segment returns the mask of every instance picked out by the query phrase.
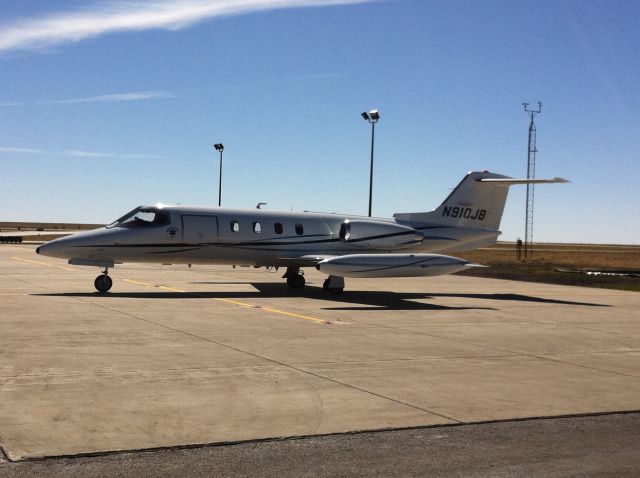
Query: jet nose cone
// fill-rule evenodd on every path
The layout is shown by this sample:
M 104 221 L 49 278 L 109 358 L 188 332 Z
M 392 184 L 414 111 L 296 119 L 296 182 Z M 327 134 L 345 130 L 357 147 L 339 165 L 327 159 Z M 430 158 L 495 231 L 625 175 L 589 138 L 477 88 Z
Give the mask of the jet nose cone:
M 48 255 L 47 252 L 50 247 L 48 244 L 50 243 L 46 243 L 42 245 L 41 245 L 38 247 L 37 247 L 35 252 L 40 255 Z
M 60 239 L 58 239 L 44 244 L 38 247 L 35 252 L 40 255 L 62 258 L 66 258 L 66 254 L 68 251 L 67 244 Z

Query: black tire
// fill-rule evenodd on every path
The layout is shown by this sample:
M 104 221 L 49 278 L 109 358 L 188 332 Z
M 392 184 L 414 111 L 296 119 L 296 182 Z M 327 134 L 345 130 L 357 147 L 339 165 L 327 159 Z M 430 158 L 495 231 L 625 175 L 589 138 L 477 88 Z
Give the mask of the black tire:
M 105 293 L 111 289 L 112 285 L 112 280 L 108 275 L 102 274 L 95 279 L 94 284 L 97 291 L 101 293 Z
M 303 275 L 300 274 L 295 276 L 292 279 L 293 288 L 296 289 L 302 289 L 305 285 L 306 281 Z
M 325 291 L 329 291 L 329 280 L 328 278 L 324 280 L 323 285 L 323 290 Z
M 333 294 L 338 295 L 342 294 L 344 289 L 339 287 L 337 288 L 328 288 L 329 292 L 330 292 Z

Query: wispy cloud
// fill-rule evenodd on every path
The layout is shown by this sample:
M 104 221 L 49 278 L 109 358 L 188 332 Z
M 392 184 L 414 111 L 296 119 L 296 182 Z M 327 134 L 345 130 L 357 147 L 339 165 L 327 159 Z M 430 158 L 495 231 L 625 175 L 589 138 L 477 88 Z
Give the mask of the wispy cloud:
M 58 154 L 60 155 L 81 158 L 103 158 L 126 159 L 153 159 L 158 158 L 158 156 L 146 154 L 128 153 L 123 154 L 121 153 L 112 153 L 96 152 L 80 150 L 66 150 Z
M 44 101 L 40 104 L 69 104 L 88 103 L 111 102 L 118 102 L 137 101 L 155 99 L 175 98 L 175 95 L 167 91 L 136 91 L 138 92 L 118 93 L 87 97 L 76 98 L 57 100 Z
M 0 152 L 3 153 L 7 153 L 30 154 L 47 154 L 47 152 L 39 149 L 26 148 L 18 147 L 0 147 Z
M 29 155 L 50 156 L 85 158 L 138 159 L 154 159 L 159 157 L 154 155 L 131 153 L 116 153 L 100 152 L 80 150 L 74 150 L 52 151 L 32 148 L 18 147 L 4 147 L 0 146 L 0 153 Z
M 181 0 L 147 1 L 127 1 L 88 6 L 80 10 L 49 14 L 40 18 L 17 20 L 0 23 L 0 51 L 7 51 L 23 49 L 45 49 L 65 43 L 76 42 L 114 32 L 137 31 L 152 29 L 181 30 L 199 22 L 218 17 L 243 14 L 276 9 L 342 5 L 371 2 L 376 0 Z
M 75 157 L 92 158 L 105 158 L 113 155 L 109 153 L 95 152 L 79 150 L 66 150 L 59 154 Z
M 98 103 L 107 102 L 126 102 L 159 99 L 165 99 L 176 98 L 176 95 L 170 92 L 161 90 L 152 90 L 150 91 L 136 91 L 132 92 L 107 94 L 95 96 L 53 100 L 44 100 L 31 103 L 27 103 L 11 101 L 5 102 L 0 102 L 0 107 L 6 107 L 21 106 L 33 104 L 41 105 L 64 104 Z

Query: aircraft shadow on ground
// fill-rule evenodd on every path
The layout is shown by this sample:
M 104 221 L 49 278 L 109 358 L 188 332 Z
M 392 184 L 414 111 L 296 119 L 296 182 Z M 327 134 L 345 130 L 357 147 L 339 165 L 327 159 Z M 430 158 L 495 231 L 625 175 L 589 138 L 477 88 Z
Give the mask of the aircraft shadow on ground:
M 511 294 L 507 293 L 503 294 L 461 294 L 439 293 L 431 293 L 429 297 L 457 297 L 494 300 L 507 301 L 512 301 L 533 302 L 554 304 L 561 305 L 572 305 L 598 307 L 610 307 L 610 304 L 603 304 L 584 302 L 571 301 L 556 299 L 552 299 L 516 294 Z
M 418 301 L 439 297 L 462 298 L 498 301 L 512 301 L 581 306 L 610 307 L 606 304 L 588 303 L 544 298 L 517 294 L 490 294 L 398 292 L 386 291 L 368 291 L 346 290 L 342 295 L 336 295 L 323 291 L 321 287 L 308 286 L 301 290 L 294 290 L 281 283 L 243 283 L 254 287 L 255 291 L 181 292 L 153 291 L 133 292 L 111 292 L 105 295 L 94 292 L 76 292 L 32 294 L 38 296 L 100 297 L 109 298 L 155 299 L 245 299 L 271 297 L 292 298 L 307 298 L 326 301 L 335 306 L 324 307 L 325 310 L 483 310 L 496 310 L 496 307 L 458 306 L 448 306 L 432 304 Z
M 416 299 L 428 299 L 429 295 L 420 293 L 406 293 L 387 291 L 365 291 L 347 290 L 342 294 L 337 295 L 325 291 L 318 287 L 306 287 L 302 290 L 292 290 L 287 287 L 283 287 L 282 283 L 252 283 L 253 287 L 260 291 L 258 296 L 281 297 L 286 298 L 301 297 L 327 301 L 335 306 L 323 307 L 324 310 L 357 310 L 364 311 L 387 310 L 466 310 L 477 309 L 496 310 L 488 307 L 469 307 L 447 306 L 421 302 L 417 302 Z
M 347 306 L 325 307 L 324 310 L 359 310 L 364 311 L 387 310 L 496 310 L 489 307 L 466 307 L 446 306 L 413 301 L 413 299 L 422 299 L 430 297 L 424 294 L 410 294 L 390 292 L 379 292 L 347 291 L 341 295 L 330 294 L 317 287 L 307 287 L 303 290 L 292 290 L 282 283 L 272 284 L 251 284 L 258 290 L 252 291 L 205 292 L 168 292 L 164 291 L 134 292 L 111 292 L 104 294 L 93 292 L 75 292 L 31 294 L 37 296 L 74 297 L 114 299 L 118 298 L 133 299 L 216 299 L 247 300 L 267 297 L 272 298 L 306 298 L 326 301 L 335 304 L 353 304 L 353 306 Z
M 475 294 L 453 293 L 406 293 L 386 291 L 346 291 L 341 295 L 328 294 L 318 288 L 308 288 L 302 294 L 282 288 L 281 283 L 254 283 L 253 286 L 265 295 L 288 297 L 302 295 L 306 297 L 346 303 L 373 305 L 375 309 L 385 308 L 391 309 L 474 309 L 497 310 L 492 307 L 452 307 L 421 303 L 414 301 L 441 297 L 464 298 L 500 301 L 515 301 L 544 303 L 560 305 L 576 305 L 602 307 L 608 307 L 608 305 L 551 299 L 515 294 Z M 370 310 L 372 307 L 330 307 L 331 310 Z

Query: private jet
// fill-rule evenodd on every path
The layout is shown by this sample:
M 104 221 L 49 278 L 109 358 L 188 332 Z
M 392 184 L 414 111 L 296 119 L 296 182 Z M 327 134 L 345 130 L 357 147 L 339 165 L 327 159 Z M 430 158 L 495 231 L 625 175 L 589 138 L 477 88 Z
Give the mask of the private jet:
M 564 178 L 541 179 L 516 179 L 486 171 L 468 173 L 437 209 L 429 212 L 397 213 L 391 218 L 378 218 L 332 213 L 272 211 L 263 209 L 244 209 L 193 207 L 170 205 L 140 206 L 110 224 L 98 229 L 80 233 L 47 242 L 36 249 L 37 254 L 66 259 L 71 265 L 99 267 L 103 271 L 93 282 L 98 292 L 105 293 L 113 287 L 109 269 L 126 262 L 173 264 L 222 264 L 241 266 L 287 268 L 283 276 L 291 289 L 302 289 L 305 285 L 303 267 L 313 267 L 328 275 L 323 285 L 325 291 L 341 294 L 345 286 L 344 278 L 416 277 L 450 274 L 478 265 L 447 254 L 493 245 L 501 233 L 499 228 L 510 185 L 520 184 L 559 183 L 568 182 Z

